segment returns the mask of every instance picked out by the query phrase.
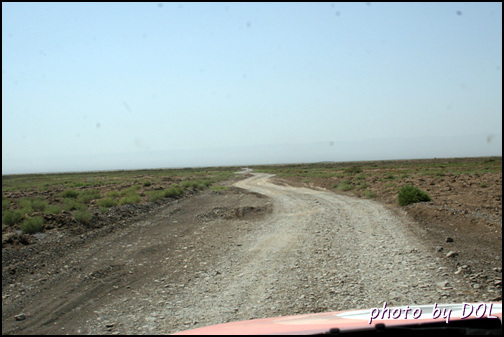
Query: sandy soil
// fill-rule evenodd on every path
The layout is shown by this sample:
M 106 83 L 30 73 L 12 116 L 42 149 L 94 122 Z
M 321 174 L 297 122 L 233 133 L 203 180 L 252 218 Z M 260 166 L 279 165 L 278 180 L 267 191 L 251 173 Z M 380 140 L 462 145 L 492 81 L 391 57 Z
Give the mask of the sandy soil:
M 238 178 L 227 191 L 215 192 L 209 191 L 147 210 L 138 216 L 121 220 L 80 235 L 70 236 L 52 230 L 31 245 L 4 248 L 2 254 L 2 334 L 163 334 L 224 322 L 254 318 L 381 306 L 385 302 L 391 305 L 466 302 L 501 300 L 502 224 L 489 213 L 470 209 L 465 213 L 452 205 L 425 203 L 399 208 L 381 200 L 375 201 L 338 194 L 325 190 L 323 184 L 302 187 L 300 182 L 283 180 L 264 174 L 246 174 L 246 179 Z

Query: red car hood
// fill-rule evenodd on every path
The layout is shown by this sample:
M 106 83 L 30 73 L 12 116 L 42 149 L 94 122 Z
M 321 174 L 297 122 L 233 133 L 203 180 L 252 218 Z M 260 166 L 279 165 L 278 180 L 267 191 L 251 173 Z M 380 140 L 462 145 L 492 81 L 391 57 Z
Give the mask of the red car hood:
M 376 325 L 381 323 L 388 327 L 424 324 L 429 323 L 442 323 L 448 326 L 458 321 L 477 319 L 495 319 L 502 326 L 502 302 L 497 303 L 473 303 L 451 304 L 440 304 L 398 307 L 387 307 L 385 302 L 383 307 L 370 309 L 321 313 L 258 319 L 220 324 L 179 332 L 175 335 L 188 335 L 197 334 L 201 335 L 256 334 L 293 334 L 304 335 L 324 333 L 332 329 L 339 329 L 341 332 L 355 330 L 374 329 Z

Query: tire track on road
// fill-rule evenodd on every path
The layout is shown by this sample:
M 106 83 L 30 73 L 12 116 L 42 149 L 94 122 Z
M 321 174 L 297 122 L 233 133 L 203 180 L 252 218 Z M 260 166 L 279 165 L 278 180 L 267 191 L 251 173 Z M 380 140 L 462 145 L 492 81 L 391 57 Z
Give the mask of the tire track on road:
M 382 205 L 374 201 L 347 197 L 327 191 L 272 184 L 270 174 L 254 173 L 250 177 L 233 184 L 238 188 L 263 195 L 268 198 L 257 198 L 264 204 L 272 204 L 273 211 L 251 220 L 239 218 L 226 219 L 218 217 L 201 221 L 195 209 L 180 204 L 181 211 L 170 220 L 164 220 L 168 215 L 161 213 L 156 216 L 162 222 L 174 222 L 177 217 L 186 214 L 183 221 L 193 221 L 192 230 L 187 230 L 165 263 L 152 263 L 156 274 L 154 282 L 148 278 L 136 288 L 133 304 L 129 297 L 119 296 L 95 310 L 100 322 L 114 322 L 114 328 L 118 333 L 163 334 L 232 321 L 320 312 L 381 307 L 385 301 L 389 306 L 454 302 L 469 302 L 474 299 L 464 295 L 465 288 L 454 276 L 446 274 L 441 260 L 428 250 L 409 228 L 413 223 L 407 223 Z M 84 327 L 85 333 L 108 333 L 103 324 Z M 223 209 L 210 196 L 205 207 Z M 235 198 L 235 205 L 248 206 L 238 202 L 241 194 L 225 194 L 224 198 Z M 174 268 L 178 268 L 176 277 L 171 277 Z M 198 201 L 194 200 L 191 207 L 198 206 Z M 161 243 L 163 239 L 159 235 L 155 238 Z
M 442 262 L 424 247 L 402 220 L 377 202 L 338 195 L 331 192 L 288 186 L 276 185 L 270 182 L 271 174 L 254 173 L 252 177 L 235 183 L 236 187 L 265 195 L 270 198 L 273 205 L 273 214 L 257 223 L 253 231 L 241 238 L 242 244 L 228 256 L 222 258 L 218 268 L 229 272 L 212 282 L 212 291 L 205 289 L 191 289 L 188 297 L 196 297 L 200 294 L 212 292 L 218 307 L 209 302 L 207 306 L 188 309 L 186 314 L 198 318 L 198 323 L 190 328 L 231 321 L 315 312 L 380 307 L 385 301 L 390 305 L 426 304 L 436 302 L 457 300 L 456 288 L 439 290 L 435 284 L 446 284 L 447 275 L 443 275 Z M 229 268 L 229 259 L 234 262 Z

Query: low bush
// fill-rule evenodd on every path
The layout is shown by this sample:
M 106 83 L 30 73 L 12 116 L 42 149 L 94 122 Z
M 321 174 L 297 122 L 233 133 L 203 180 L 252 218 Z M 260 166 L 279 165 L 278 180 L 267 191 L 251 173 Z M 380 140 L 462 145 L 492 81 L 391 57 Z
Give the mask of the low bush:
M 117 191 L 111 191 L 107 193 L 106 196 L 106 197 L 111 198 L 115 198 L 120 196 L 120 193 Z
M 205 187 L 204 185 L 197 181 L 185 181 L 181 183 L 181 185 L 182 187 L 188 189 L 188 188 L 195 189 L 201 189 Z
M 30 213 L 34 211 L 44 211 L 45 208 L 49 205 L 48 201 L 43 199 L 39 197 L 35 199 L 23 198 L 17 201 L 18 206 L 22 207 L 21 208 L 26 210 L 26 213 Z
M 360 190 L 365 190 L 368 186 L 368 184 L 364 182 L 360 184 L 356 187 Z
M 22 198 L 17 201 L 18 206 L 22 208 L 28 209 L 32 209 L 32 200 L 28 198 Z
M 8 209 L 11 203 L 11 201 L 7 199 L 2 199 L 2 210 L 7 209 Z
M 209 187 L 215 182 L 212 180 L 205 179 L 205 180 L 200 181 L 202 185 L 203 184 L 205 187 Z
M 112 198 L 108 197 L 101 199 L 97 202 L 99 206 L 100 207 L 104 208 L 108 208 L 113 207 L 118 205 L 117 201 Z
M 100 192 L 96 190 L 88 190 L 83 192 L 78 196 L 77 200 L 82 203 L 86 204 L 90 203 L 90 201 L 95 199 L 99 199 L 101 196 Z
M 210 186 L 210 189 L 213 191 L 225 191 L 229 189 L 228 187 L 224 186 Z M 310 182 L 309 180 L 308 182 Z
M 83 224 L 87 224 L 90 223 L 92 216 L 91 212 L 90 211 L 86 209 L 87 210 L 77 210 L 72 213 L 73 217 L 79 222 Z
M 36 217 L 29 217 L 24 221 L 21 223 L 20 228 L 22 232 L 28 234 L 32 234 L 41 231 L 43 228 L 44 222 L 43 218 L 39 216 L 34 216 Z
M 376 197 L 376 193 L 372 191 L 367 190 L 363 192 L 364 197 L 369 198 L 367 199 L 372 199 Z
M 338 185 L 338 189 L 342 191 L 349 191 L 353 189 L 354 187 L 354 185 L 348 182 L 343 182 Z
M 165 192 L 162 190 L 156 190 L 154 191 L 150 191 L 146 192 L 147 196 L 148 196 L 147 199 L 149 202 L 154 202 L 165 197 Z
M 431 201 L 430 196 L 425 192 L 416 187 L 407 185 L 409 186 L 404 186 L 399 190 L 398 201 L 400 206 L 405 206 L 414 203 L 422 202 L 427 201 Z
M 183 194 L 184 192 L 184 191 L 181 187 L 177 186 L 173 186 L 169 188 L 164 190 L 164 197 L 171 197 L 175 198 Z
M 122 190 L 121 189 L 120 194 L 121 196 L 136 195 L 136 191 L 142 186 L 139 185 L 134 185 L 130 187 Z
M 87 209 L 87 206 L 86 205 L 79 202 L 75 199 L 71 198 L 68 198 L 64 199 L 64 208 L 66 211 L 79 210 L 83 210 Z
M 346 168 L 344 172 L 351 175 L 361 173 L 363 172 L 361 167 L 357 166 L 353 166 Z
M 79 193 L 79 192 L 74 190 L 68 189 L 63 192 L 62 192 L 61 196 L 64 198 L 72 198 L 76 199 L 78 197 Z
M 340 181 L 342 182 L 332 184 L 332 186 L 330 187 L 343 191 L 348 191 L 353 189 L 354 187 L 354 185 L 348 180 L 347 180 Z
M 23 210 L 18 210 L 12 211 L 6 210 L 8 211 L 2 212 L 2 223 L 9 226 L 12 226 L 16 224 L 21 222 L 24 219 L 25 213 Z
M 46 207 L 50 206 L 49 205 L 48 201 L 41 199 L 34 199 L 31 204 L 32 208 L 37 211 L 44 211 Z
M 96 199 L 93 196 L 89 195 L 80 195 L 77 200 L 82 203 L 87 204 L 88 204 L 92 201 L 90 200 Z
M 141 199 L 140 195 L 136 194 L 132 194 L 131 192 L 119 200 L 119 204 L 122 205 L 129 204 L 138 203 L 142 200 Z
M 44 211 L 45 214 L 57 214 L 61 213 L 61 208 L 59 206 L 55 205 L 50 205 L 46 207 Z

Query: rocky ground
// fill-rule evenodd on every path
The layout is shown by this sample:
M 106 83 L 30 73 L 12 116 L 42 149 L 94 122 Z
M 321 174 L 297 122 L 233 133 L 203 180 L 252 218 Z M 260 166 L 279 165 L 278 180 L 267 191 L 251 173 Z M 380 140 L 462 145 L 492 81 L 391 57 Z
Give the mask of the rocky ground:
M 229 321 L 254 318 L 381 306 L 385 301 L 391 305 L 491 301 L 501 301 L 502 249 L 502 174 L 489 174 L 477 177 L 442 177 L 433 181 L 413 177 L 415 185 L 429 191 L 434 201 L 398 208 L 392 194 L 383 191 L 377 201 L 327 191 L 327 181 L 271 178 L 260 174 L 242 181 L 239 176 L 228 182 L 229 189 L 219 192 L 207 191 L 178 200 L 164 200 L 156 203 L 122 206 L 102 219 L 103 223 L 81 233 L 68 233 L 55 228 L 42 234 L 7 236 L 3 239 L 2 262 L 2 334 L 70 334 L 121 333 L 160 334 Z
M 500 289 L 501 285 L 502 241 L 502 172 L 452 174 L 447 170 L 440 174 L 429 176 L 414 174 L 401 178 L 401 169 L 391 169 L 375 168 L 384 176 L 394 176 L 395 180 L 380 179 L 366 171 L 366 176 L 362 183 L 368 185 L 367 189 L 376 194 L 375 199 L 395 212 L 416 222 L 423 230 L 420 234 L 436 251 L 438 256 L 447 255 L 451 256 L 460 273 L 465 272 L 476 288 L 486 288 L 486 284 L 495 285 Z M 365 198 L 361 190 L 339 191 L 332 188 L 335 179 L 323 179 L 311 178 L 310 182 L 298 177 L 275 178 L 278 183 L 315 188 L 325 188 L 340 194 L 361 198 Z M 403 207 L 397 207 L 397 187 L 405 184 L 414 185 L 431 195 L 432 201 L 413 204 Z M 417 162 L 422 164 L 435 162 L 441 169 L 458 160 L 423 160 Z M 491 297 L 497 300 L 502 300 L 501 293 Z M 457 159 L 466 163 L 469 159 Z M 407 163 L 414 164 L 415 160 Z

